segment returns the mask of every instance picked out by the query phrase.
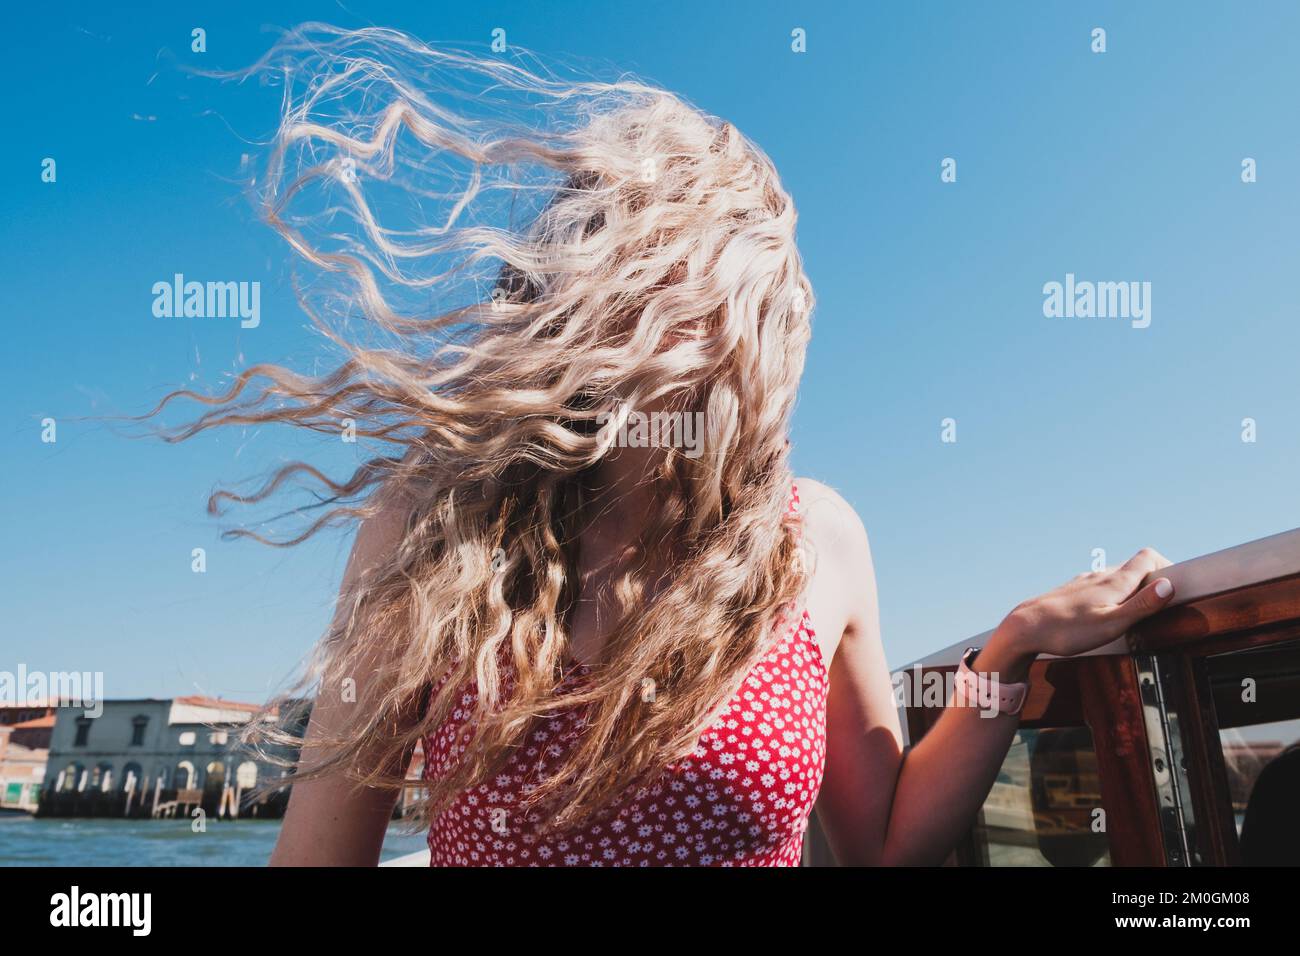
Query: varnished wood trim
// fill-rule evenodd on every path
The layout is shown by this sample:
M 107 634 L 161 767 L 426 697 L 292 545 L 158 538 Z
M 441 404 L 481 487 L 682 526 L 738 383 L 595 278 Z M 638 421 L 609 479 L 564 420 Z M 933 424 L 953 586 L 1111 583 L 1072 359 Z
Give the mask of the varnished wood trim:
M 1112 866 L 1165 866 L 1166 858 L 1161 836 L 1159 811 L 1135 663 L 1128 657 L 1097 657 L 1078 662 L 1075 671 L 1084 718 L 1092 735 L 1099 773 L 1102 803 L 1105 810 Z
M 1129 636 L 1130 650 L 1140 653 L 1163 651 L 1192 644 L 1229 633 L 1300 620 L 1300 574 L 1244 587 L 1168 609 L 1142 623 Z

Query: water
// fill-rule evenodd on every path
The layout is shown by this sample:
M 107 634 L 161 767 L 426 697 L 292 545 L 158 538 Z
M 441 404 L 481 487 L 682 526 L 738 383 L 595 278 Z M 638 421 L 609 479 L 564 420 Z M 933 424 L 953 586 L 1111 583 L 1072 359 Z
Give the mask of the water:
M 282 825 L 280 820 L 209 821 L 205 833 L 194 833 L 188 820 L 37 819 L 24 815 L 0 814 L 0 866 L 265 866 Z M 386 860 L 424 849 L 424 836 L 406 834 L 394 825 L 387 833 L 380 860 Z

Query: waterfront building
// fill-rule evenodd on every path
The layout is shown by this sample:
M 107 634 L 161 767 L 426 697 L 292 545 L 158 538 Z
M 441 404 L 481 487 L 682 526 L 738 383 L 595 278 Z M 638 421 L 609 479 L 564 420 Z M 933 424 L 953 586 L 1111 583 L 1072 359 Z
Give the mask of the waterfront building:
M 9 812 L 17 811 L 32 812 L 36 810 L 46 770 L 49 744 L 55 721 L 52 707 L 50 713 L 38 716 L 12 722 L 4 718 L 16 715 L 10 713 L 0 714 L 0 811 Z M 14 711 L 18 708 L 2 708 L 6 711 Z
M 246 750 L 239 743 L 240 731 L 258 712 L 258 705 L 201 696 L 168 699 L 103 700 L 101 714 L 89 717 L 81 707 L 59 707 L 51 736 L 40 813 L 59 816 L 116 815 L 143 816 L 188 813 L 198 806 L 214 816 L 280 815 L 284 795 L 265 794 L 262 789 L 284 777 L 285 769 Z

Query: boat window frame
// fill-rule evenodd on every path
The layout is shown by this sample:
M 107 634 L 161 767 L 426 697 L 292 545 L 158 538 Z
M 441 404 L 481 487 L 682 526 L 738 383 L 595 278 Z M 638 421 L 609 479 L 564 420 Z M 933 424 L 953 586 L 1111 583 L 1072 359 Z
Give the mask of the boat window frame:
M 1220 725 L 1214 704 L 1210 679 L 1210 658 L 1274 645 L 1300 641 L 1300 619 L 1277 618 L 1276 614 L 1265 614 L 1266 623 L 1236 631 L 1212 632 L 1192 638 L 1185 636 L 1174 642 L 1162 631 L 1152 639 L 1136 638 L 1136 644 L 1162 644 L 1169 648 L 1158 655 L 1174 679 L 1171 691 L 1181 712 L 1197 717 L 1185 721 L 1187 770 L 1192 810 L 1200 822 L 1191 861 L 1193 865 L 1234 866 L 1242 864 L 1232 805 L 1229 778 L 1222 746 Z M 1288 580 L 1295 593 L 1296 613 L 1300 615 L 1300 575 Z M 1276 596 L 1279 589 L 1270 587 L 1266 600 Z M 1246 598 L 1247 594 L 1234 594 L 1234 601 Z

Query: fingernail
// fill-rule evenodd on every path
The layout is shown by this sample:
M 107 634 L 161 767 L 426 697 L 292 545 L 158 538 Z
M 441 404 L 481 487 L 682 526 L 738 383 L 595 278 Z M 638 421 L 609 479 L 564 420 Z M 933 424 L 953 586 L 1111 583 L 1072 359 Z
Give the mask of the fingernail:
M 1161 578 L 1155 584 L 1154 590 L 1157 597 L 1164 599 L 1169 597 L 1173 592 L 1173 583 L 1166 578 Z

